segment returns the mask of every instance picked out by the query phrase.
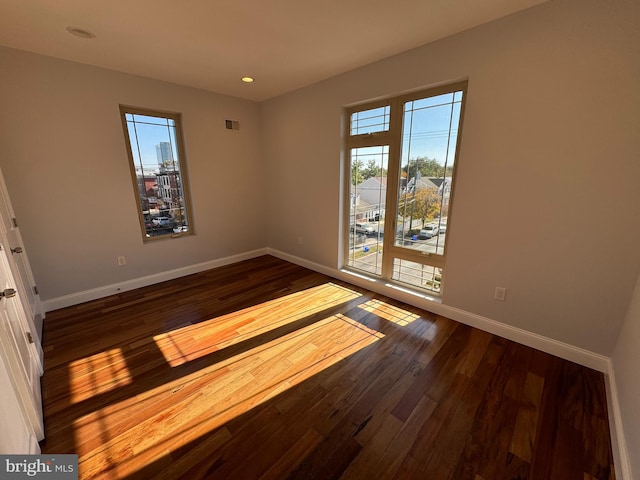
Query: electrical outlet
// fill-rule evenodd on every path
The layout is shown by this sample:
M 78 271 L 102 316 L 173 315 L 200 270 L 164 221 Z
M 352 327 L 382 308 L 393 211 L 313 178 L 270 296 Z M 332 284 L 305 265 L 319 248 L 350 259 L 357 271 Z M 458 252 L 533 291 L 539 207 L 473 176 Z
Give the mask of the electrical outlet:
M 500 301 L 504 301 L 506 300 L 506 296 L 507 290 L 505 287 L 495 287 L 494 299 Z
M 117 264 L 120 266 L 126 265 L 126 260 L 125 256 L 118 256 L 117 259 Z

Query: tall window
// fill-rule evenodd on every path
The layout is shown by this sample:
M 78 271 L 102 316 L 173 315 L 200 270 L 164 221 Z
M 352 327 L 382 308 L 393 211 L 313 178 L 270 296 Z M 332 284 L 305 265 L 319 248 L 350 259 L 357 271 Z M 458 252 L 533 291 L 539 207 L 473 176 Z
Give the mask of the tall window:
M 348 171 L 345 176 L 348 183 L 345 189 L 349 197 L 345 214 L 345 266 L 367 274 L 437 294 L 442 290 L 445 267 L 447 235 L 451 235 L 448 227 L 451 218 L 457 154 L 467 82 L 456 84 L 348 108 L 347 112 L 346 153 Z
M 145 241 L 159 238 L 176 237 L 194 232 L 189 202 L 187 175 L 180 118 L 180 114 L 163 112 L 124 106 L 120 106 L 121 115 L 127 146 L 130 167 L 138 210 L 142 234 Z

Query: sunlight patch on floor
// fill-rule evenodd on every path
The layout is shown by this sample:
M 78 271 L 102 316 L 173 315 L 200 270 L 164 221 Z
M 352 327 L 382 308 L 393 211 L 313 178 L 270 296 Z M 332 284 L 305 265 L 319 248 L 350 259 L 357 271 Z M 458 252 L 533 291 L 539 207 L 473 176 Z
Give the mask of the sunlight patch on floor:
M 294 293 L 248 308 L 159 335 L 153 338 L 168 364 L 175 367 L 216 352 L 233 345 L 239 344 L 301 320 L 325 310 L 355 299 L 362 295 L 358 292 L 333 283 L 328 283 L 302 291 Z
M 107 392 L 131 383 L 132 379 L 125 359 L 120 348 L 108 350 L 79 360 L 70 362 L 69 367 L 70 390 L 72 403 L 77 403 L 93 396 Z
M 109 425 L 109 431 L 117 431 L 118 423 L 132 423 L 126 411 L 134 415 L 143 410 L 145 420 L 132 427 L 128 425 L 119 436 L 79 447 L 81 458 L 91 459 L 90 465 L 103 464 L 116 479 L 135 473 L 134 468 L 139 468 L 141 458 L 148 464 L 164 457 L 170 452 L 225 425 L 229 421 L 282 394 L 332 367 L 339 368 L 339 362 L 380 340 L 384 335 L 342 314 L 330 314 L 299 329 L 248 349 L 219 362 L 115 405 L 111 405 L 76 420 L 74 427 L 78 432 L 85 429 L 95 431 L 97 418 L 102 426 Z M 84 472 L 80 464 L 81 473 L 92 475 L 100 472 Z M 100 455 L 100 461 L 96 463 L 96 455 Z M 84 431 L 81 437 L 88 438 Z
M 420 316 L 414 313 L 377 299 L 372 299 L 358 306 L 368 312 L 376 315 L 400 326 L 405 326 L 420 318 Z

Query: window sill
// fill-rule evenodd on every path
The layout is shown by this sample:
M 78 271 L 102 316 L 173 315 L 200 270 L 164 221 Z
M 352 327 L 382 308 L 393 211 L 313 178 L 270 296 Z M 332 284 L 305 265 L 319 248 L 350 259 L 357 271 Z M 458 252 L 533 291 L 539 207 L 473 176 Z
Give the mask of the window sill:
M 384 294 L 389 294 L 389 289 L 400 294 L 409 295 L 417 299 L 441 304 L 442 300 L 440 294 L 429 293 L 412 288 L 410 286 L 368 276 L 344 267 L 338 270 L 344 275 L 343 279 L 350 282 L 371 290 Z

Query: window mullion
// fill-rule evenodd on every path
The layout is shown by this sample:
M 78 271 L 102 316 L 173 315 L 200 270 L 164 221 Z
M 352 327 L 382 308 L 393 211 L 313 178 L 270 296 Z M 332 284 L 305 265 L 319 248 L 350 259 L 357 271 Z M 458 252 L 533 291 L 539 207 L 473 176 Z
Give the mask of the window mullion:
M 397 197 L 398 193 L 402 134 L 402 103 L 397 100 L 391 102 L 389 137 L 389 161 L 387 177 L 387 187 L 385 203 L 385 218 L 384 229 L 385 233 L 383 241 L 383 252 L 387 252 L 382 257 L 382 277 L 386 279 L 391 279 L 393 271 L 393 256 L 390 254 L 394 243 L 398 213 L 397 210 Z

